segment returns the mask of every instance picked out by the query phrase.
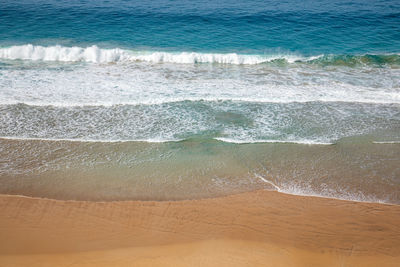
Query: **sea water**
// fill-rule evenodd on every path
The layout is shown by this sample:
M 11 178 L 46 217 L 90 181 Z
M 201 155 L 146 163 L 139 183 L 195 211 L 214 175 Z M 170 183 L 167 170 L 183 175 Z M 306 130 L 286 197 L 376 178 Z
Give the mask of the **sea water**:
M 259 1 L 255 0 L 235 1 L 120 1 L 16 1 L 0 0 L 0 192 L 68 199 L 116 200 L 121 199 L 180 199 L 209 197 L 264 188 L 293 194 L 322 196 L 363 201 L 400 203 L 400 5 L 398 1 L 340 1 Z

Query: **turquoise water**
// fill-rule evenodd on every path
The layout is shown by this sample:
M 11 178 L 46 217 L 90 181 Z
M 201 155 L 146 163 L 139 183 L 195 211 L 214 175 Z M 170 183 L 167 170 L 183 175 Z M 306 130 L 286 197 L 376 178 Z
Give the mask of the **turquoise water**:
M 131 49 L 147 50 L 213 52 L 226 52 L 266 54 L 281 52 L 286 53 L 299 53 L 303 55 L 336 54 L 344 55 L 357 54 L 398 53 L 400 45 L 400 27 L 398 18 L 400 14 L 400 3 L 395 0 L 373 1 L 368 0 L 300 1 L 249 0 L 239 1 L 192 1 L 188 0 L 168 1 L 163 0 L 149 1 L 54 1 L 49 0 L 31 1 L 12 1 L 2 0 L 0 6 L 0 44 L 8 45 L 21 44 L 79 46 L 84 47 L 94 45 L 111 48 L 116 47 Z
M 398 1 L 163 1 L 12 1 L 0 0 L 0 192 L 64 198 L 95 199 L 176 199 L 212 196 L 262 188 L 297 194 L 316 195 L 367 201 L 400 202 L 400 146 L 400 5 Z M 94 184 L 99 188 L 99 193 L 87 189 Z

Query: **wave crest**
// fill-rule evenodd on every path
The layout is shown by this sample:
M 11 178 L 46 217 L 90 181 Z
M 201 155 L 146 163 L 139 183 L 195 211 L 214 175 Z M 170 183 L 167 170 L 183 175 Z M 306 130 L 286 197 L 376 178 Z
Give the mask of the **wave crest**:
M 400 66 L 400 54 L 376 54 L 354 55 L 320 55 L 307 57 L 293 54 L 277 54 L 273 55 L 225 53 L 176 52 L 144 51 L 127 50 L 118 48 L 106 49 L 102 49 L 95 45 L 88 47 L 66 47 L 58 45 L 54 46 L 37 46 L 30 44 L 14 46 L 4 48 L 0 48 L 0 59 L 19 60 L 49 61 L 72 62 L 108 63 L 119 62 L 133 62 L 137 61 L 141 62 L 160 63 L 194 64 L 198 63 L 219 64 L 248 65 L 254 65 L 272 62 L 283 63 L 303 63 L 319 65 L 349 66 L 349 67 L 369 65 L 379 66 L 386 65 Z
M 269 62 L 276 60 L 284 60 L 290 63 L 303 60 L 313 60 L 320 56 L 307 58 L 293 55 L 248 55 L 232 53 L 208 53 L 186 52 L 165 52 L 133 51 L 117 48 L 111 49 L 102 49 L 94 45 L 86 48 L 78 47 L 48 46 L 49 47 L 28 45 L 13 46 L 6 48 L 0 48 L 0 58 L 5 59 L 18 60 L 16 59 L 27 60 L 54 61 L 73 62 L 81 62 L 104 63 L 131 61 L 140 61 L 156 63 L 184 63 L 188 64 L 201 63 L 235 64 L 236 65 L 246 64 L 251 65 Z
M 47 47 L 41 46 L 34 46 L 28 43 L 27 45 L 15 46 L 0 49 L 0 58 L 5 59 L 10 59 L 14 60 L 18 59 L 27 60 L 55 61 L 72 62 L 79 62 L 79 61 L 100 63 L 105 62 L 114 62 L 124 60 L 129 55 L 123 50 L 118 48 L 112 49 L 101 49 L 96 46 L 86 47 L 88 48 L 75 47 L 51 46 Z

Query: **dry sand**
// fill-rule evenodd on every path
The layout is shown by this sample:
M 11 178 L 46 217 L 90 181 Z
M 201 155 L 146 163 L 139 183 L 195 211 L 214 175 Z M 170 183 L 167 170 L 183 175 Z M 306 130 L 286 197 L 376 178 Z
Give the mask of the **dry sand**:
M 363 203 L 322 198 L 294 196 L 271 191 L 256 191 L 221 198 L 167 202 L 145 202 L 141 201 L 105 202 L 63 201 L 4 195 L 0 196 L 0 266 L 381 266 L 400 266 L 400 206 L 374 203 Z

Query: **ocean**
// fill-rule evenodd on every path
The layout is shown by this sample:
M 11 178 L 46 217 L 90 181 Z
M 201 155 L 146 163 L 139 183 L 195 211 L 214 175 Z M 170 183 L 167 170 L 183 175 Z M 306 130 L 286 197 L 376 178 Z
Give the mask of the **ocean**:
M 308 195 L 371 202 L 400 203 L 400 3 L 395 0 L 372 1 L 366 0 L 277 1 L 271 0 L 192 1 L 188 0 L 124 1 L 120 0 L 78 1 L 32 0 L 18 1 L 0 0 L 0 193 L 78 200 L 174 200 L 212 197 L 260 189 L 273 190 L 296 195 Z

